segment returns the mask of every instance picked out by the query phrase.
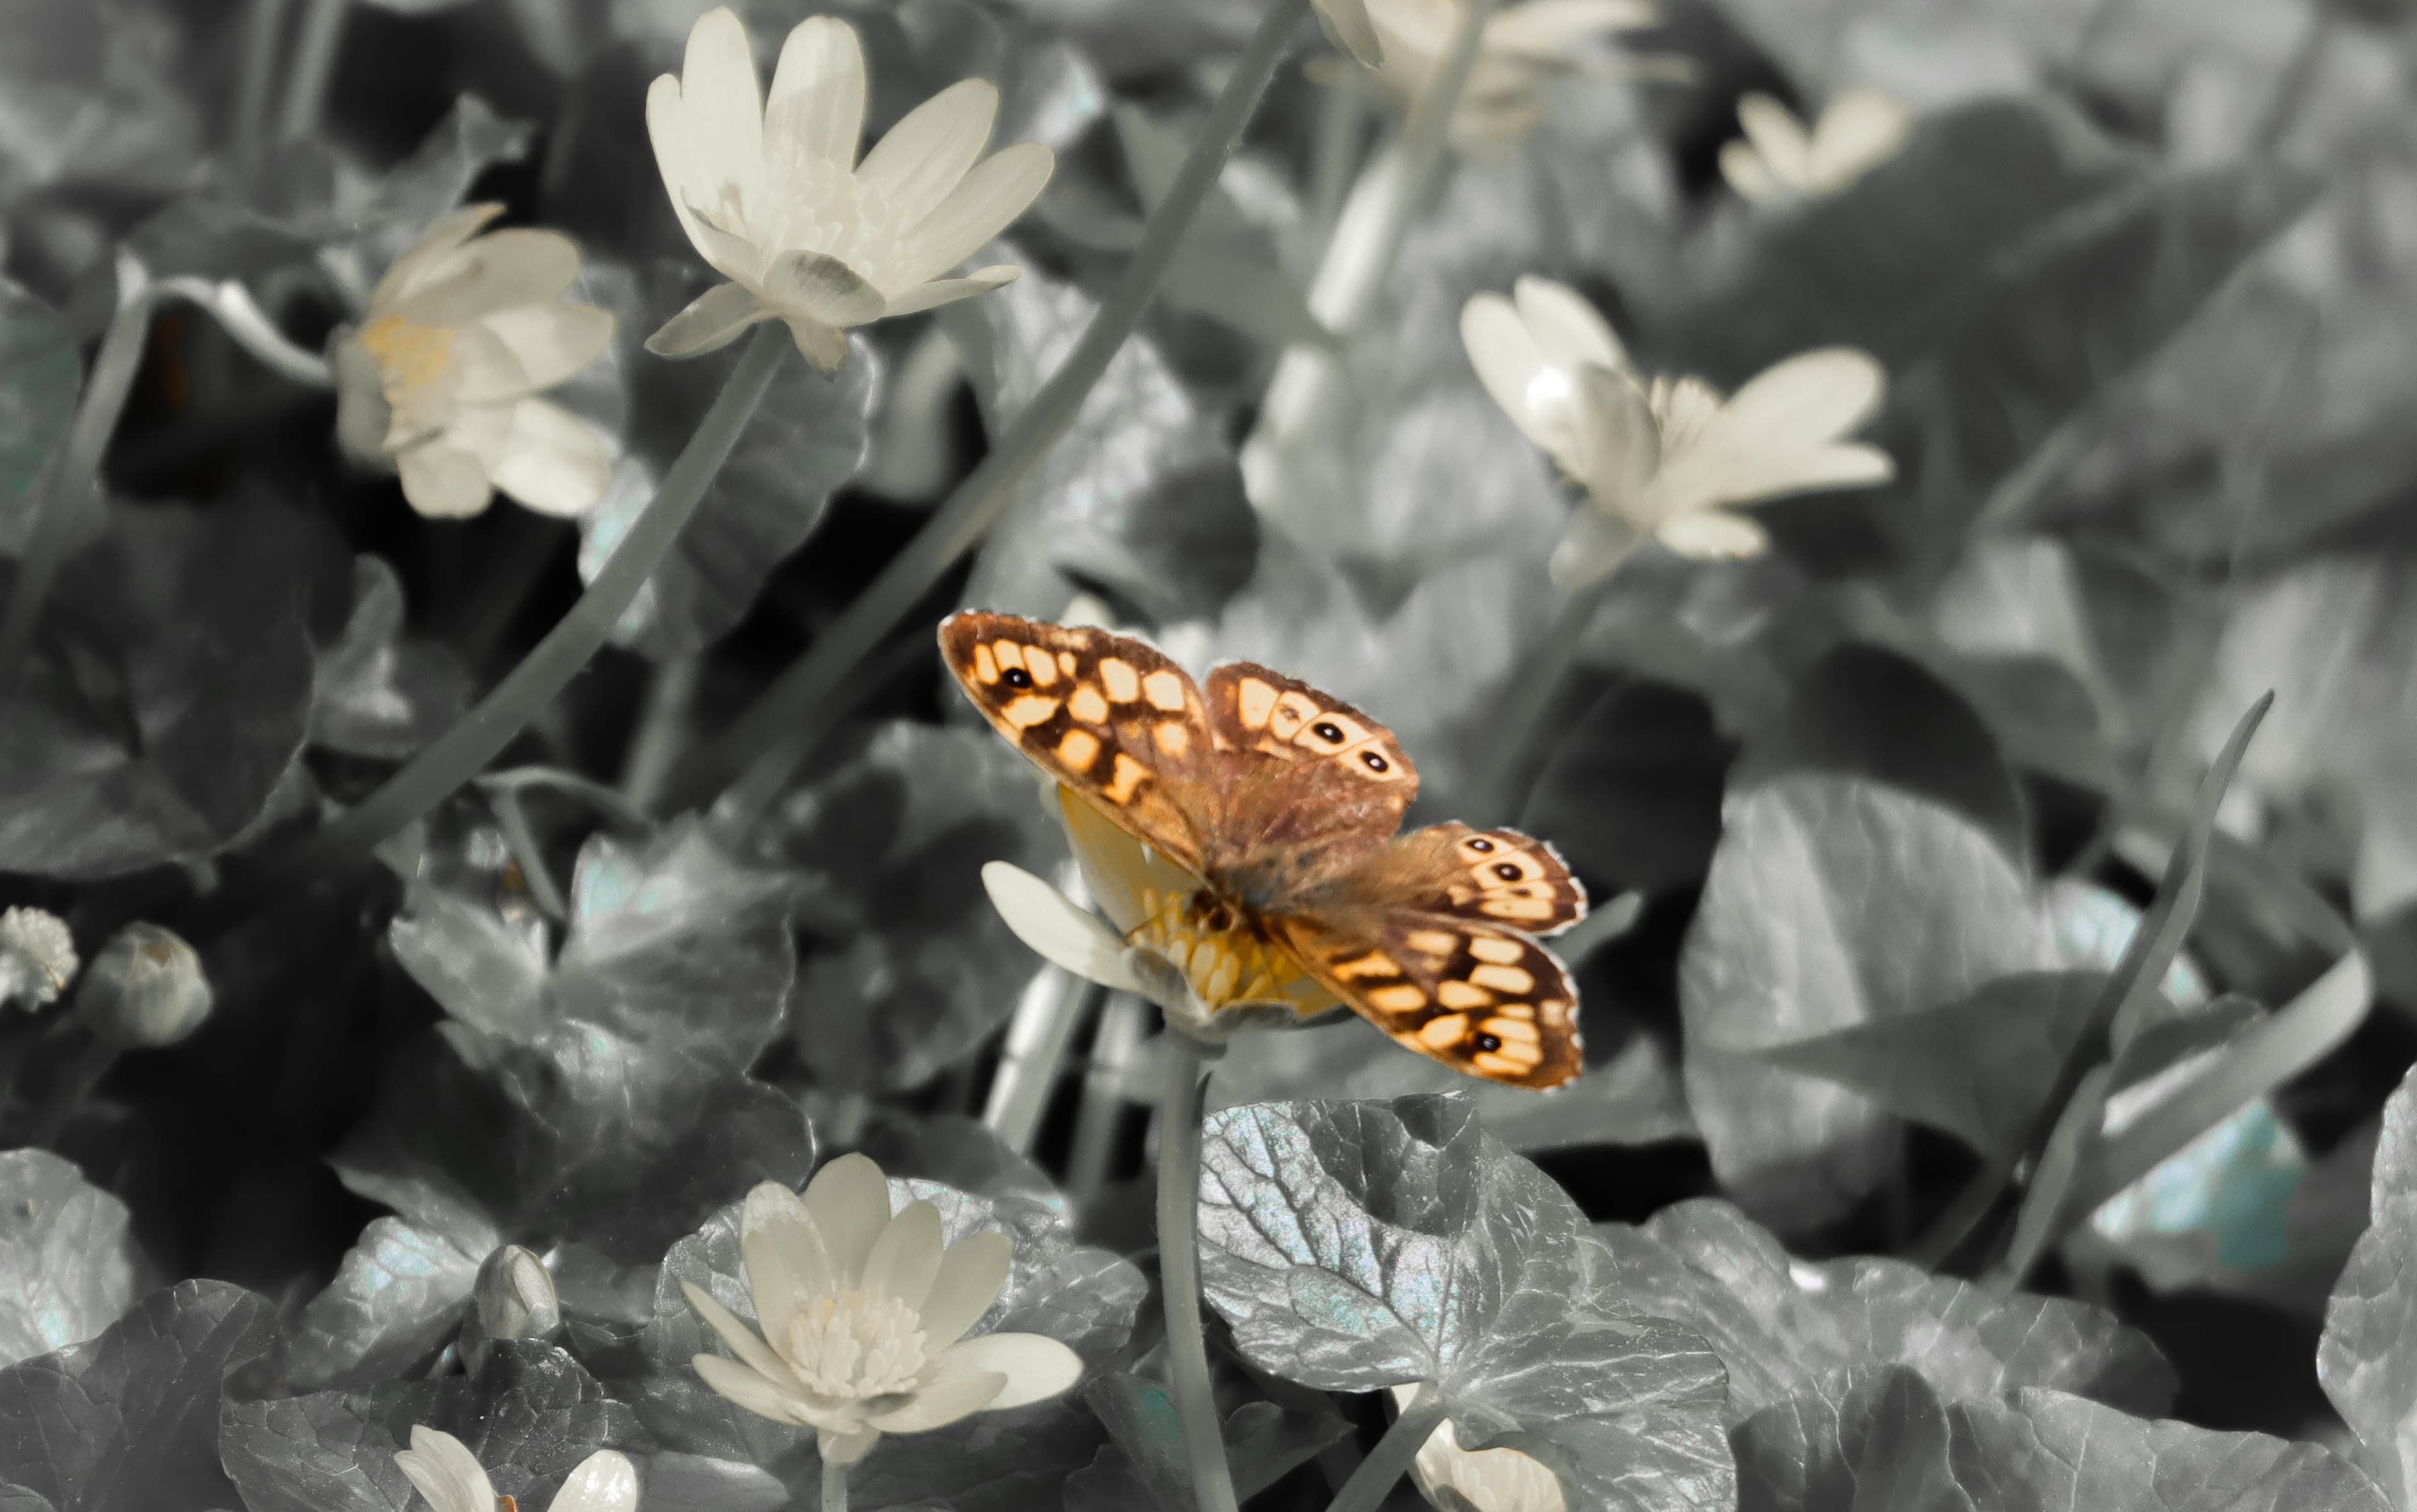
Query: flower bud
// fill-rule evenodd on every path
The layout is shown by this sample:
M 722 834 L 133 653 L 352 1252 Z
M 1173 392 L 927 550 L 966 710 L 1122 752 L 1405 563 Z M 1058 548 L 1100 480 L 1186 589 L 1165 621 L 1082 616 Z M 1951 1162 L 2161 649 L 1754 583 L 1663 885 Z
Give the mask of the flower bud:
M 77 994 L 76 1010 L 97 1035 L 124 1048 L 152 1048 L 172 1046 L 192 1033 L 207 1017 L 213 1005 L 213 993 L 197 953 L 176 934 L 153 924 L 138 922 L 126 925 L 106 943 L 86 970 Z
M 556 1289 L 548 1269 L 535 1253 L 515 1244 L 498 1246 L 482 1264 L 475 1283 L 474 1295 L 480 1330 L 488 1339 L 532 1338 L 549 1335 L 560 1325 L 561 1316 Z
M 15 1000 L 30 1008 L 52 1003 L 73 977 L 79 965 L 71 933 L 57 916 L 38 909 L 16 907 L 0 913 L 0 1005 Z

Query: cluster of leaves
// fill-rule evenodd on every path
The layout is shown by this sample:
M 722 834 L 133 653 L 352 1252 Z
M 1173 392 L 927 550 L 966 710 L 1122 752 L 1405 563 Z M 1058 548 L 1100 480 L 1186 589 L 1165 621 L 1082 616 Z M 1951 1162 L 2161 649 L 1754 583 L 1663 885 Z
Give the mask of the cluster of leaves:
M 735 1202 L 860 1148 L 962 1236 L 1003 1229 L 1016 1267 L 986 1326 L 1054 1334 L 1090 1367 L 1072 1396 L 882 1443 L 851 1482 L 858 1507 L 1100 1511 L 1193 1504 L 1151 1288 L 1143 1011 L 1039 965 L 988 909 L 983 863 L 1057 872 L 1065 843 L 1018 756 L 963 713 L 920 649 L 951 603 L 1057 618 L 1078 598 L 1193 664 L 1250 656 L 1336 693 L 1397 731 L 1437 818 L 1484 788 L 1515 691 L 1573 651 L 1506 790 L 1521 825 L 1556 842 L 1599 903 L 1563 948 L 1584 989 L 1588 1074 L 1551 1097 L 1466 1082 L 1350 1022 L 1239 1038 L 1213 1074 L 1198 1224 L 1232 1478 L 1254 1508 L 1316 1507 L 1384 1427 L 1384 1387 L 1426 1387 L 1467 1448 L 1514 1448 L 1556 1474 L 1573 1508 L 2417 1511 L 2416 1084 L 2417 767 L 2417 24 L 2381 1 L 1675 0 L 1635 46 L 1690 65 L 1557 80 L 1533 134 L 1452 159 L 1353 328 L 1322 329 L 1310 289 L 1350 176 L 1399 125 L 1390 107 L 1288 67 L 1173 262 L 1153 312 L 963 569 L 844 687 L 796 777 L 740 825 L 661 810 L 666 781 L 828 625 L 1039 391 L 1106 298 L 1260 8 L 1244 0 L 864 0 L 742 7 L 765 52 L 807 10 L 848 14 L 872 57 L 874 129 L 967 73 L 1000 82 L 1000 138 L 1055 145 L 1060 171 L 1006 253 L 1026 276 L 983 298 L 865 330 L 835 379 L 790 360 L 608 650 L 489 771 L 353 870 L 262 884 L 262 865 L 429 746 L 600 570 L 712 399 L 724 361 L 656 362 L 637 344 L 707 284 L 655 177 L 640 102 L 702 7 L 661 0 L 362 0 L 342 13 L 323 129 L 271 139 L 277 49 L 239 46 L 233 3 L 18 0 L 0 73 L 0 603 L 64 452 L 124 248 L 158 277 L 236 281 L 306 344 L 347 319 L 394 253 L 465 196 L 575 234 L 619 345 L 559 397 L 618 438 L 619 470 L 590 516 L 424 521 L 334 454 L 327 396 L 260 366 L 197 309 L 163 313 L 31 647 L 0 691 L 0 900 L 58 912 L 87 955 L 129 919 L 177 926 L 201 949 L 218 1008 L 189 1042 L 123 1057 L 87 1097 L 68 1006 L 0 1024 L 0 1504 L 59 1512 L 403 1512 L 414 1495 L 391 1459 L 416 1424 L 454 1431 L 524 1505 L 600 1446 L 639 1461 L 646 1509 L 805 1505 L 819 1486 L 813 1441 L 707 1392 L 684 1281 L 747 1313 Z M 1579 501 L 1484 392 L 1460 344 L 1462 304 L 1534 273 L 1580 287 L 1617 325 L 1639 368 L 1735 385 L 1795 352 L 1849 344 L 1885 365 L 1891 484 L 1762 506 L 1771 554 L 1715 564 L 1640 550 L 1562 645 L 1546 566 Z M 1914 109 L 1904 149 L 1832 194 L 1750 206 L 1711 172 L 1745 88 L 1818 103 L 1867 84 Z M 1319 423 L 1286 439 L 1283 489 L 1244 488 L 1244 443 L 1286 344 L 1337 378 Z M 502 1245 L 542 1256 L 561 1318 L 531 1338 L 489 1337 L 478 1278 Z

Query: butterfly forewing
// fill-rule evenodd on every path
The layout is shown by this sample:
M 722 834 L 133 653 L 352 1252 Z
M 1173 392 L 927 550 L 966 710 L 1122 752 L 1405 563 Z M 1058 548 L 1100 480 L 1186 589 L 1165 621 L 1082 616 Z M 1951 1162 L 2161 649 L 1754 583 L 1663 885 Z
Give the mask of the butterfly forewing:
M 1196 874 L 1208 850 L 1215 741 L 1201 692 L 1180 666 L 1143 641 L 1098 630 L 1059 625 L 970 610 L 945 620 L 938 634 L 945 661 L 964 690 L 991 723 L 1043 771 L 1080 794 L 1121 827 Z
M 1413 909 L 1493 924 L 1528 935 L 1550 936 L 1583 919 L 1588 908 L 1584 888 L 1549 843 L 1504 828 L 1482 831 L 1452 821 L 1414 832 L 1366 865 L 1364 885 L 1407 896 Z

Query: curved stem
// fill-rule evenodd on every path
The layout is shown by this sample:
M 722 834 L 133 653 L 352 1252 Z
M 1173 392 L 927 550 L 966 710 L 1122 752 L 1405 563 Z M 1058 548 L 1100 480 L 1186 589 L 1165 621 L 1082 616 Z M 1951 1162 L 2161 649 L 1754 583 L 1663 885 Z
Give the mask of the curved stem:
M 1236 1512 L 1237 1501 L 1225 1458 L 1208 1363 L 1201 1307 L 1196 1211 L 1202 1143 L 1201 1124 L 1207 1046 L 1169 1026 L 1163 1037 L 1166 1066 L 1160 1117 L 1156 1216 L 1171 1381 L 1199 1512 Z
M 1329 1504 L 1328 1512 L 1376 1512 L 1446 1415 L 1441 1394 L 1433 1381 L 1421 1383 L 1419 1390 Z
M 821 1512 L 847 1512 L 848 1503 L 847 1485 L 848 1466 L 827 1459 L 822 1463 L 820 1499 Z
M 180 276 L 161 281 L 154 289 L 158 298 L 181 297 L 207 312 L 236 344 L 264 366 L 295 383 L 324 389 L 334 387 L 333 374 L 326 359 L 293 343 L 267 316 L 243 283 L 232 279 L 214 282 L 192 276 Z
M 280 124 L 280 138 L 290 140 L 311 135 L 319 128 L 340 48 L 350 0 L 311 0 L 296 42 Z
M 1272 0 L 1117 283 L 1065 360 L 988 455 L 958 487 L 910 543 L 728 729 L 689 761 L 669 795 L 674 807 L 701 804 L 742 769 L 761 765 L 770 777 L 751 771 L 746 792 L 757 804 L 779 793 L 801 749 L 813 741 L 826 717 L 826 704 L 849 671 L 988 530 L 1011 500 L 1015 484 L 1055 444 L 1148 307 L 1185 234 L 1272 79 L 1310 0 Z
M 95 487 L 102 458 L 140 369 L 155 303 L 146 270 L 133 254 L 121 249 L 117 254 L 118 303 L 94 361 L 83 397 L 40 496 L 29 539 L 0 628 L 0 689 L 13 684 L 57 572 L 76 541 L 76 526 Z
M 1543 722 L 1576 660 L 1580 645 L 1606 594 L 1615 572 L 1608 572 L 1570 592 L 1543 647 L 1530 663 L 1512 697 L 1494 746 L 1471 788 L 1464 809 L 1473 823 L 1489 825 L 1512 822 L 1516 817 L 1518 785 L 1531 764 Z
M 476 776 L 586 665 L 686 525 L 765 395 L 791 342 L 785 327 L 770 322 L 755 332 L 697 429 L 664 475 L 657 492 L 572 609 L 488 695 L 361 802 L 271 863 L 254 888 L 283 885 L 359 857 Z
M 247 8 L 233 137 L 236 161 L 248 166 L 258 162 L 266 142 L 275 90 L 276 68 L 291 0 L 251 0 Z

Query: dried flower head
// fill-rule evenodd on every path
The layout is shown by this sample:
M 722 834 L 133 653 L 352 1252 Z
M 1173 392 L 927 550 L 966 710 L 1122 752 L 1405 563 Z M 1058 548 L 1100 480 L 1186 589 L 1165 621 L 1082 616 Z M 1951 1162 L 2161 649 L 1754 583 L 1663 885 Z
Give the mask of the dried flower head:
M 1757 91 L 1742 97 L 1737 114 L 1746 136 L 1725 144 L 1718 160 L 1724 176 L 1739 194 L 1750 200 L 1771 201 L 1834 193 L 1900 150 L 1911 130 L 1912 115 L 1894 99 L 1868 87 L 1847 91 L 1832 100 L 1810 130 L 1780 101 Z
M 1450 1512 L 1567 1512 L 1568 1501 L 1559 1478 L 1551 1469 L 1530 1456 L 1507 1447 L 1474 1451 L 1460 1448 L 1452 1421 L 1442 1421 L 1417 1452 L 1411 1469 L 1411 1480 L 1433 1505 Z M 1415 1395 L 1416 1386 L 1397 1385 L 1391 1389 L 1398 1408 L 1406 1407 Z
M 1877 447 L 1841 440 L 1875 414 L 1885 392 L 1885 373 L 1869 354 L 1844 346 L 1803 353 L 1772 366 L 1726 398 L 1700 378 L 1658 376 L 1646 383 L 1635 375 L 1615 333 L 1581 295 L 1558 283 L 1531 277 L 1519 280 L 1513 298 L 1483 293 L 1467 301 L 1461 320 L 1465 344 L 1485 388 L 1522 431 L 1582 485 L 1603 515 L 1684 556 L 1706 558 L 1747 557 L 1768 549 L 1762 527 L 1731 507 L 1799 493 L 1882 482 L 1894 476 L 1893 461 Z M 1564 577 L 1587 578 L 1587 564 L 1557 563 Z
M 482 204 L 456 210 L 399 257 L 374 289 L 361 326 L 339 332 L 332 361 L 339 389 L 338 440 L 358 461 L 398 471 L 407 502 L 423 516 L 458 518 L 482 512 L 498 490 L 534 511 L 558 516 L 578 516 L 597 504 L 610 480 L 616 451 L 613 438 L 588 421 L 536 395 L 574 376 L 604 352 L 613 340 L 615 318 L 601 308 L 561 301 L 579 275 L 581 254 L 568 237 L 547 230 L 516 228 L 478 235 L 503 206 Z
M 395 1454 L 396 1462 L 433 1512 L 496 1512 L 509 1502 L 497 1496 L 488 1476 L 469 1449 L 451 1434 L 417 1425 L 411 1431 L 411 1448 Z M 630 1459 L 613 1450 L 598 1450 L 574 1468 L 550 1504 L 550 1512 L 634 1512 L 640 1495 L 635 1469 Z
M 1452 140 L 1467 145 L 1513 142 L 1531 131 L 1544 116 L 1538 92 L 1550 81 L 1580 71 L 1600 57 L 1599 42 L 1613 32 L 1651 25 L 1656 14 L 1648 0 L 1529 0 L 1499 8 L 1483 23 L 1477 57 L 1452 122 Z M 1382 50 L 1382 62 L 1374 66 L 1382 84 L 1406 106 L 1414 104 L 1440 73 L 1464 10 L 1462 0 L 1366 0 L 1366 14 Z
M 671 358 L 715 350 L 761 319 L 783 319 L 803 354 L 824 372 L 834 372 L 845 358 L 847 328 L 950 303 L 1002 285 L 1021 272 L 1011 265 L 988 266 L 963 277 L 943 277 L 1017 219 L 1040 194 L 1055 168 L 1053 151 L 1040 144 L 1015 144 L 983 158 L 998 110 L 998 90 L 984 79 L 963 80 L 911 111 L 859 162 L 868 76 L 855 28 L 832 17 L 811 17 L 790 31 L 774 71 L 768 99 L 762 94 L 745 26 L 731 9 L 720 7 L 698 19 L 690 34 L 682 74 L 655 79 L 646 102 L 648 130 L 673 206 L 699 254 L 728 282 L 705 293 L 648 339 L 647 349 Z
M 79 962 L 69 926 L 54 915 L 37 908 L 14 907 L 0 913 L 0 1006 L 16 1000 L 30 1007 L 45 1005 L 54 1000 L 74 977 Z
M 690 1304 L 737 1357 L 697 1353 L 692 1363 L 708 1386 L 736 1404 L 768 1418 L 814 1428 L 825 1459 L 846 1464 L 863 1457 L 882 1434 L 928 1431 L 977 1413 L 1021 1406 L 1068 1391 L 1082 1375 L 1082 1362 L 1063 1342 L 1038 1334 L 1002 1333 L 964 1336 L 995 1303 L 1011 1272 L 1013 1245 L 1006 1234 L 991 1230 L 946 1246 L 939 1212 L 929 1202 L 914 1201 L 892 1214 L 888 1184 L 874 1161 L 851 1153 L 825 1165 L 801 1195 L 768 1182 L 750 1192 L 741 1214 L 741 1247 L 759 1333 L 695 1284 L 683 1283 Z

